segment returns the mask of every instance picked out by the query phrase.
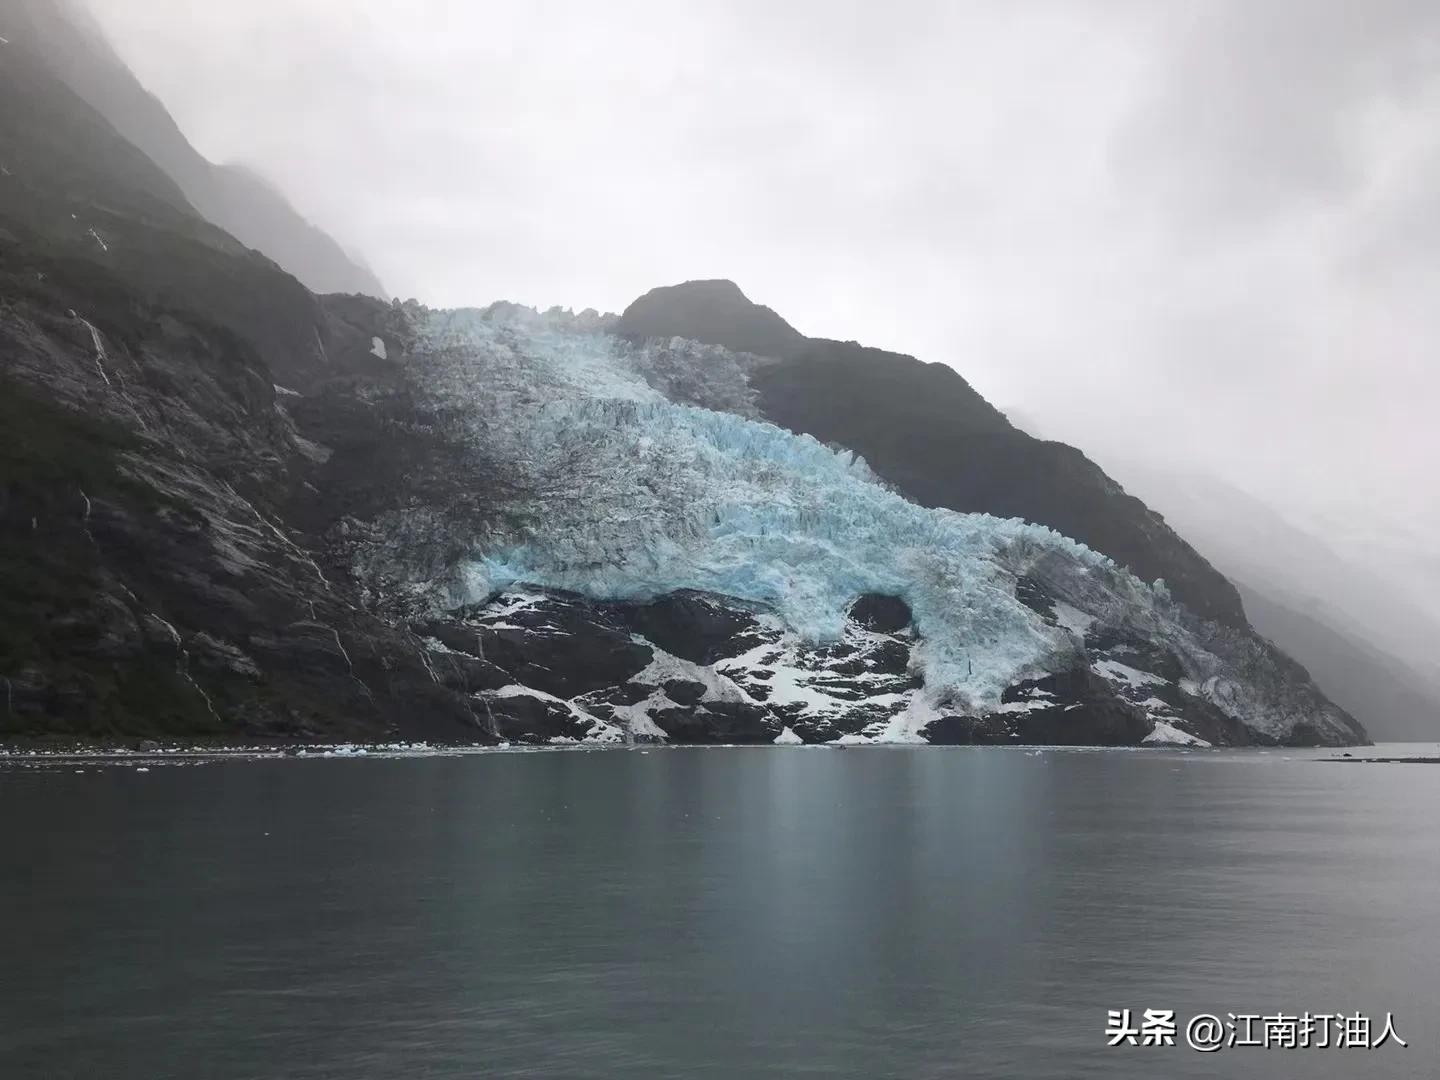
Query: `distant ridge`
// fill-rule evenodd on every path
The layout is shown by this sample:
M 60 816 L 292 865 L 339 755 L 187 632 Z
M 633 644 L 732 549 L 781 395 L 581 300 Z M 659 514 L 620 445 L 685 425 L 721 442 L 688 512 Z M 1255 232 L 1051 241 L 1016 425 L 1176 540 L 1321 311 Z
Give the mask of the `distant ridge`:
M 73 0 L 0 0 L 0 35 L 43 57 L 66 84 L 112 124 L 119 134 L 143 151 L 176 183 L 194 210 L 250 247 L 262 252 L 316 293 L 360 293 L 380 297 L 388 295 L 373 272 L 349 256 L 333 238 L 301 216 L 278 191 L 248 168 L 211 163 L 193 148 L 160 101 L 144 88 L 120 59 L 93 18 Z

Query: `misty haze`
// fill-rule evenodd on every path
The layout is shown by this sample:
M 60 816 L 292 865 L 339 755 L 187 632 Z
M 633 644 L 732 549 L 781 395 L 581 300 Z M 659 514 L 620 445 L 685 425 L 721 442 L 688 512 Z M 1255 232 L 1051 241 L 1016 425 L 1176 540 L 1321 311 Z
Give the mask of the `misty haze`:
M 0 0 L 0 805 L 12 827 L 0 916 L 19 932 L 0 993 L 0 1075 L 28 1077 L 751 1076 L 1421 1076 L 1440 1066 L 1439 982 L 1424 945 L 1440 913 L 1440 848 L 1424 832 L 1440 809 L 1440 367 L 1440 6 L 1415 0 L 1027 0 L 1017 3 L 451 3 L 446 0 Z

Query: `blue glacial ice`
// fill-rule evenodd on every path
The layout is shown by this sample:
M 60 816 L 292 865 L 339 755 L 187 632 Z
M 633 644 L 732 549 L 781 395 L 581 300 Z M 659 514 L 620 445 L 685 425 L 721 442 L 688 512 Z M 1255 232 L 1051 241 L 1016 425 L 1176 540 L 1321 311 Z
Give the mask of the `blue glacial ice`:
M 1016 578 L 1040 561 L 1110 602 L 1148 610 L 1169 603 L 1163 589 L 1142 584 L 1102 555 L 1043 526 L 917 506 L 890 490 L 854 454 L 737 414 L 670 402 L 652 385 L 657 343 L 636 346 L 561 317 L 509 310 L 428 313 L 414 374 L 433 407 L 463 422 L 466 440 L 514 476 L 520 494 L 512 513 L 467 542 L 471 552 L 447 582 L 447 603 L 475 603 L 519 582 L 571 590 L 599 599 L 645 598 L 683 588 L 707 590 L 771 607 L 795 632 L 814 641 L 838 637 L 851 602 L 865 591 L 900 595 L 911 605 L 923 643 L 917 652 L 928 695 L 979 708 L 995 708 L 1002 690 L 1016 679 L 1055 668 L 1077 645 L 1069 630 L 1049 623 L 1015 597 Z M 714 365 L 705 378 L 727 388 L 744 362 L 723 350 L 693 347 L 685 362 Z

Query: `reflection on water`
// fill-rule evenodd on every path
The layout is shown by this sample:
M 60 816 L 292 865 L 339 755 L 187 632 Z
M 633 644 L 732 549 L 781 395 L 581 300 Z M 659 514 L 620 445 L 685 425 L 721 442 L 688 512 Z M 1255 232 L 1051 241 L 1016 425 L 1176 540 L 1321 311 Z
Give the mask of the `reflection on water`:
M 1432 946 L 1440 915 L 1440 766 L 1333 763 L 1330 752 L 1213 753 L 924 750 L 700 749 L 504 755 L 398 760 L 221 762 L 188 768 L 0 770 L 0 807 L 10 828 L 0 910 L 10 937 L 0 995 L 0 1074 L 79 1077 L 880 1076 L 1421 1076 L 1440 1066 L 1440 981 Z M 1410 1048 L 1343 1052 L 1104 1047 L 1107 1008 L 1218 1012 L 1391 1011 Z

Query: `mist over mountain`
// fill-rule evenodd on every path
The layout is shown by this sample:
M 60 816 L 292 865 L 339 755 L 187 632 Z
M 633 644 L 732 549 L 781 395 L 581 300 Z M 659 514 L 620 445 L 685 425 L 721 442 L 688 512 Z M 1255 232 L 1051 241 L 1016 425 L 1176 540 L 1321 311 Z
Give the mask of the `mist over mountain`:
M 1440 728 L 1440 670 L 1432 646 L 1440 637 L 1440 619 L 1425 600 L 1436 593 L 1424 571 L 1423 544 L 1408 536 L 1372 535 L 1357 544 L 1351 522 L 1312 522 L 1307 529 L 1284 517 L 1272 504 L 1214 476 L 1164 467 L 1141 458 L 1113 452 L 1106 457 L 1116 474 L 1212 561 L 1239 589 L 1249 621 L 1261 632 L 1306 665 L 1324 691 L 1364 720 L 1378 739 L 1431 740 Z M 1006 408 L 1007 415 L 1033 433 L 1043 433 L 1043 424 L 1019 408 Z
M 0 24 L 9 38 L 40 54 L 70 89 L 81 96 L 126 139 L 158 165 L 176 183 L 186 200 L 207 220 L 232 234 L 247 246 L 263 252 L 317 293 L 346 292 L 382 296 L 385 292 L 377 278 L 322 231 L 303 219 L 274 186 L 243 165 L 214 164 L 200 155 L 187 140 L 161 102 L 144 88 L 116 55 L 96 21 L 78 0 L 0 0 Z
M 1291 594 L 1272 588 L 1259 592 L 1238 579 L 1247 612 L 1256 628 L 1305 663 L 1327 695 L 1364 720 L 1374 737 L 1383 741 L 1434 741 L 1440 721 L 1440 679 L 1410 666 L 1370 644 L 1361 629 L 1350 625 L 1342 615 L 1319 607 L 1308 597 Z
M 1387 561 L 1385 544 L 1368 544 L 1369 558 L 1347 557 L 1335 551 L 1330 534 L 1300 528 L 1265 502 L 1215 478 L 1156 469 L 1141 462 L 1120 462 L 1120 473 L 1239 586 L 1249 618 L 1256 627 L 1306 665 L 1326 692 L 1364 719 L 1381 739 L 1432 739 L 1440 728 L 1440 665 L 1432 646 L 1440 637 L 1440 615 L 1425 601 L 1434 594 L 1422 576 L 1407 576 L 1405 568 Z

